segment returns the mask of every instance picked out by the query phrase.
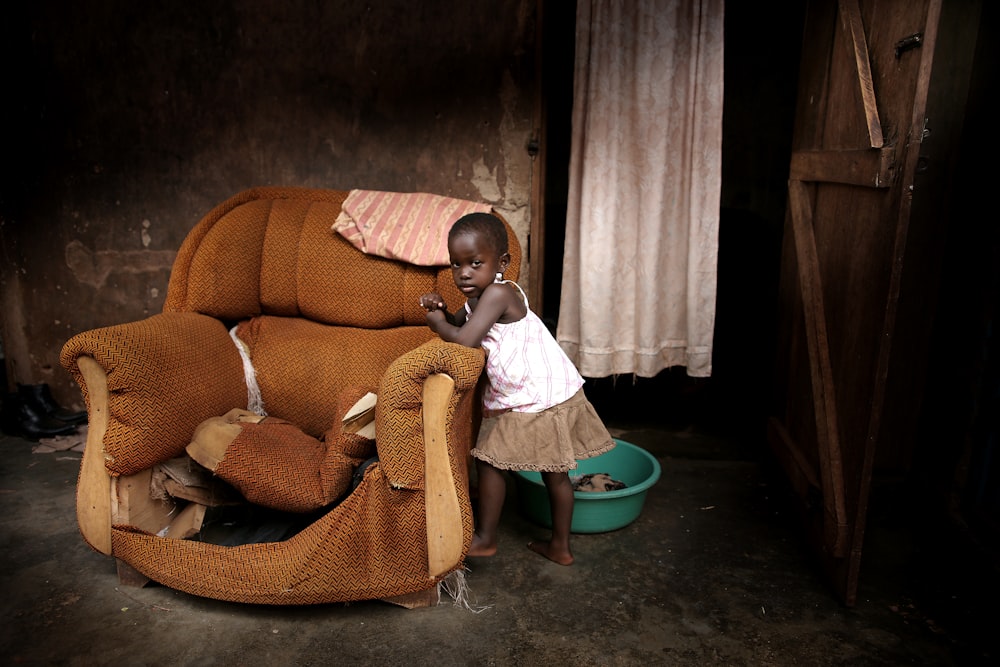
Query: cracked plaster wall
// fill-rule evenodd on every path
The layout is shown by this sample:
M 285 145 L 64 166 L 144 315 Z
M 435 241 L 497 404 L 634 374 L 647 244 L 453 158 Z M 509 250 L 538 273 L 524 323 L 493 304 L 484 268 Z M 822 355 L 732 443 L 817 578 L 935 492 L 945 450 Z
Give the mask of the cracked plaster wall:
M 12 75 L 25 97 L 15 109 L 25 148 L 0 216 L 2 334 L 8 389 L 19 383 L 48 383 L 62 404 L 82 408 L 82 396 L 57 359 L 64 341 L 80 331 L 145 318 L 161 310 L 174 256 L 189 229 L 215 204 L 244 189 L 264 185 L 423 191 L 488 202 L 506 215 L 527 249 L 532 163 L 526 147 L 534 128 L 534 1 L 496 0 L 486 3 L 420 2 L 306 2 L 136 3 L 121 1 L 92 6 L 58 0 L 33 7 L 10 45 L 26 64 Z

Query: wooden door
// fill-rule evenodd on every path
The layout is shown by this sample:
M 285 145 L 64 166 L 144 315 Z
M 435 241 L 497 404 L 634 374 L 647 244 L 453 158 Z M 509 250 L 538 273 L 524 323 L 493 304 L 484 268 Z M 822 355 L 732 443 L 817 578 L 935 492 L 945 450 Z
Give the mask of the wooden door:
M 897 440 L 897 420 L 882 420 L 889 402 L 900 401 L 907 388 L 894 384 L 890 375 L 897 336 L 897 310 L 906 255 L 914 179 L 917 170 L 941 0 L 810 0 L 806 12 L 779 291 L 779 326 L 775 386 L 767 437 L 799 500 L 808 537 L 843 604 L 855 605 L 869 491 L 877 449 Z

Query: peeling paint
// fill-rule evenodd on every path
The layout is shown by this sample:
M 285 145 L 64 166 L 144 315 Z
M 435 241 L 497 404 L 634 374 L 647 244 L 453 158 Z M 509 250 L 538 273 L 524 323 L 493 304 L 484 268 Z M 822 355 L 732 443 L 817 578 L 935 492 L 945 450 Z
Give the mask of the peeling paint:
M 121 272 L 137 274 L 171 269 L 177 252 L 172 250 L 150 251 L 116 251 L 112 250 L 94 251 L 88 248 L 81 241 L 75 240 L 67 244 L 65 251 L 66 264 L 79 282 L 99 289 L 105 286 L 108 276 L 113 272 Z
M 496 172 L 489 169 L 481 157 L 477 162 L 473 164 L 473 175 L 470 182 L 475 186 L 481 197 L 484 201 L 495 203 L 502 201 L 502 195 L 496 177 Z

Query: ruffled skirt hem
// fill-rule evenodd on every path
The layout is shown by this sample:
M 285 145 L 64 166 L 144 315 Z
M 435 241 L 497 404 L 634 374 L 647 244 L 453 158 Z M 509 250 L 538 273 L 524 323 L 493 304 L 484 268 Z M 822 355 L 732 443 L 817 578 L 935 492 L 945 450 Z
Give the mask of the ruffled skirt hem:
M 477 444 L 470 452 L 473 457 L 499 469 L 547 472 L 567 472 L 578 467 L 577 460 L 592 458 L 613 449 L 615 442 L 581 388 L 571 399 L 541 412 L 529 413 L 511 411 L 492 418 L 484 419 Z

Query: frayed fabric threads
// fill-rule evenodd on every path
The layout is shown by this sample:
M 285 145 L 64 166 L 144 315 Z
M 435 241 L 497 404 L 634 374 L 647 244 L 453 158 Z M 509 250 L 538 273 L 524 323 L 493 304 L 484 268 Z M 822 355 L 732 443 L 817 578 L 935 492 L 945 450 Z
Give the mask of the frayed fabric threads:
M 228 333 L 236 346 L 241 358 L 243 364 L 244 376 L 247 389 L 247 410 L 259 415 L 266 416 L 262 397 L 259 386 L 256 379 L 255 369 L 249 356 L 249 352 L 244 342 L 238 338 L 236 332 L 237 328 L 235 325 Z
M 451 572 L 443 579 L 438 583 L 439 601 L 441 590 L 453 599 L 453 604 L 460 607 L 477 614 L 489 609 L 492 605 L 480 605 L 470 600 L 471 594 L 466 578 L 466 569 L 461 568 Z

